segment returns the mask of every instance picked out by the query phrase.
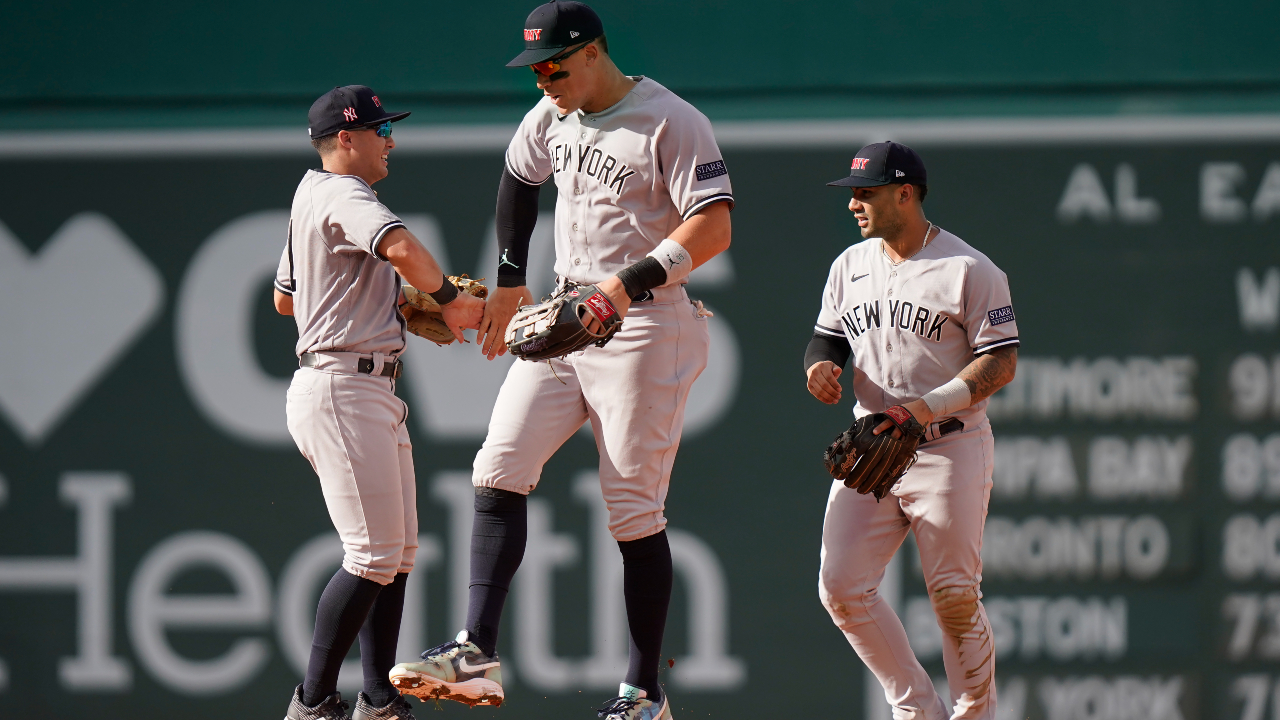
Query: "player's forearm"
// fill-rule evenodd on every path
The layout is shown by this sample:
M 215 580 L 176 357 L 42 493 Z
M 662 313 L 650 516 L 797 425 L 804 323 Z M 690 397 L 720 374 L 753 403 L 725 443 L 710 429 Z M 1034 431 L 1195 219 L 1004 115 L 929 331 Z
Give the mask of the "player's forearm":
M 731 241 L 731 222 L 729 204 L 722 202 L 717 202 L 705 208 L 684 222 L 671 233 L 669 239 L 680 244 L 689 254 L 692 260 L 693 267 L 697 268 L 715 256 L 729 248 Z
M 444 282 L 443 271 L 433 257 L 412 234 L 403 228 L 396 228 L 389 232 L 379 247 L 380 251 L 404 281 L 421 291 L 431 293 L 440 290 Z
M 990 396 L 1014 379 L 1017 361 L 1017 346 L 1010 346 L 997 349 L 976 358 L 956 376 L 965 382 L 969 389 L 972 404 L 978 402 Z
M 684 222 L 643 259 L 621 271 L 601 286 L 611 298 L 617 299 L 612 289 L 614 279 L 620 281 L 627 297 L 634 297 L 646 290 L 682 281 L 694 269 L 729 247 L 731 235 L 728 205 L 722 203 L 714 203 Z
M 274 304 L 275 308 L 280 315 L 291 316 L 293 313 L 293 297 L 277 290 L 273 290 L 274 294 Z
M 500 182 L 495 211 L 495 231 L 498 244 L 499 258 L 496 287 L 512 288 L 525 286 L 527 273 L 526 268 L 531 236 L 537 221 L 540 186 L 525 183 L 504 168 Z

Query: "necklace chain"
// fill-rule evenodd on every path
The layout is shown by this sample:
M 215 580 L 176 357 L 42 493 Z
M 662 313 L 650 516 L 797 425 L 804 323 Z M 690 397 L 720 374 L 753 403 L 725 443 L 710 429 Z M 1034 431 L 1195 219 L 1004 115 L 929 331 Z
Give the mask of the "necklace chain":
M 885 247 L 885 243 L 882 239 L 882 253 L 891 265 L 895 267 L 910 259 L 923 250 L 930 243 L 930 235 L 936 226 L 930 221 L 924 237 L 924 241 L 920 249 L 911 255 L 895 263 L 889 256 Z

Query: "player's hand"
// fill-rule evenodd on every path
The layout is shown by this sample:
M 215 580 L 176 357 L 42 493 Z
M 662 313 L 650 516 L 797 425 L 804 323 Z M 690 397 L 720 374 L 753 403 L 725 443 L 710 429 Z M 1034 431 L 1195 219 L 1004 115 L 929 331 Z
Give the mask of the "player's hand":
M 903 408 L 907 410 L 926 430 L 932 422 L 935 416 L 926 403 L 921 399 L 904 404 Z M 902 433 L 890 420 L 885 420 L 873 430 L 874 434 L 878 435 L 891 428 L 894 430 L 894 437 L 902 437 Z
M 484 313 L 486 302 L 467 293 L 459 293 L 454 300 L 441 307 L 441 311 L 444 321 L 460 342 L 466 342 L 463 332 L 466 329 L 477 329 Z
M 811 365 L 807 372 L 808 379 L 807 388 L 814 397 L 827 404 L 837 404 L 842 396 L 842 388 L 838 379 L 842 373 L 842 369 L 829 360 L 822 360 Z
M 477 333 L 477 343 L 489 361 L 506 353 L 505 332 L 512 318 L 520 306 L 531 302 L 531 297 L 526 285 L 512 288 L 502 287 L 493 288 L 485 308 Z
M 621 280 L 616 276 L 612 276 L 596 285 L 609 299 L 621 317 L 625 318 L 631 303 L 631 299 L 627 294 Z M 603 325 L 592 316 L 587 325 L 588 330 L 593 333 L 603 333 Z

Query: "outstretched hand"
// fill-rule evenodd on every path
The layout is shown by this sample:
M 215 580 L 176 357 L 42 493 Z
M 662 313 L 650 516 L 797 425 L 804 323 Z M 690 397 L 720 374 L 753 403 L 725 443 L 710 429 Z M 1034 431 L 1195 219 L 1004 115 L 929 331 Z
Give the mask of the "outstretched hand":
M 441 313 L 446 324 L 460 342 L 467 342 L 463 333 L 464 329 L 478 329 L 486 306 L 486 302 L 467 293 L 462 292 L 452 301 L 441 307 Z
M 521 286 L 513 288 L 497 287 L 492 290 L 478 327 L 477 340 L 481 352 L 491 360 L 506 353 L 505 335 L 508 325 L 520 306 L 530 302 L 531 298 L 527 286 Z

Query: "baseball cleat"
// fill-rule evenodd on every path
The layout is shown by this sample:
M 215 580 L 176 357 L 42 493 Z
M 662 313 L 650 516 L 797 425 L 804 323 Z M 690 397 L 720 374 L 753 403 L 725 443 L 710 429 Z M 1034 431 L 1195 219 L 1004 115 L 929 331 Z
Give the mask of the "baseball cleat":
M 342 701 L 340 692 L 335 692 L 313 707 L 306 706 L 302 700 L 302 686 L 300 685 L 296 688 L 284 720 L 351 720 L 347 713 L 350 703 Z
M 465 629 L 455 639 L 422 653 L 422 662 L 398 664 L 389 673 L 390 681 L 401 693 L 414 696 L 422 700 L 443 699 L 456 701 L 470 706 L 485 705 L 500 706 L 504 698 L 501 682 L 500 662 L 497 654 L 488 657 L 470 640 Z
M 660 702 L 655 702 L 649 699 L 645 690 L 622 682 L 619 689 L 620 696 L 609 701 L 606 706 L 597 710 L 598 717 L 604 720 L 672 720 L 672 714 L 669 707 L 668 699 L 664 693 Z
M 416 720 L 411 710 L 409 702 L 402 696 L 398 696 L 386 705 L 380 708 L 371 705 L 368 697 L 364 692 L 360 692 L 357 697 L 357 702 L 351 720 Z

